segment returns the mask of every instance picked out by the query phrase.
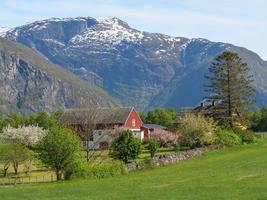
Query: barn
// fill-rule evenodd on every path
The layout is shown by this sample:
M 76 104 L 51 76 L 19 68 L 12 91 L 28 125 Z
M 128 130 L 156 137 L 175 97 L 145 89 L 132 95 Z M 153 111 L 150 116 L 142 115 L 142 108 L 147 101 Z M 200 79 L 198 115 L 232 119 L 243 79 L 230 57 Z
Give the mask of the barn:
M 142 141 L 144 138 L 144 132 L 142 128 L 142 121 L 134 107 L 115 107 L 113 108 L 95 108 L 73 109 L 69 109 L 65 110 L 60 120 L 63 125 L 71 129 L 81 138 L 85 145 L 92 149 L 107 149 L 114 138 L 113 131 L 111 130 L 120 129 L 128 129 L 134 132 L 135 137 Z

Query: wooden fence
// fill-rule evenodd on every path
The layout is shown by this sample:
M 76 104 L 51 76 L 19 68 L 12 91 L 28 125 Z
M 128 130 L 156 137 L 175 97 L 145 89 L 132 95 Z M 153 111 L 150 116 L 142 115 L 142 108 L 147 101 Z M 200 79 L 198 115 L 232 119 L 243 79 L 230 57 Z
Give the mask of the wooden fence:
M 38 176 L 20 177 L 6 177 L 0 178 L 0 186 L 13 185 L 20 184 L 24 184 L 41 183 L 45 183 L 52 182 L 56 181 L 56 176 L 52 175 L 50 176 Z

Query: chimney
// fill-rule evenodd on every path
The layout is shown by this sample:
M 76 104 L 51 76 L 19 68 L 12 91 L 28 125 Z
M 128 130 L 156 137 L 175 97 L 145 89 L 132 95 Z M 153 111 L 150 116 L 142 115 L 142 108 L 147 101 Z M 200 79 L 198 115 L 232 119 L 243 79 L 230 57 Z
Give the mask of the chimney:
M 212 106 L 215 106 L 215 100 L 212 101 Z
M 204 103 L 202 101 L 200 105 L 202 108 L 204 105 Z

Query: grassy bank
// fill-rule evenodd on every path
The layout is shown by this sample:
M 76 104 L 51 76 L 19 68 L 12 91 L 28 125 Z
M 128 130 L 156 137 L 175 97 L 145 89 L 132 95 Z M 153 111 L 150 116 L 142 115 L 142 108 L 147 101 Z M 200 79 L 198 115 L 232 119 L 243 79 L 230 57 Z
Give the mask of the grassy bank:
M 99 180 L 76 180 L 65 182 L 30 185 L 21 185 L 13 187 L 0 188 L 0 193 L 1 199 L 40 199 L 58 199 L 118 199 L 267 199 L 267 142 L 267 141 L 258 144 L 246 145 L 218 151 L 209 152 L 199 158 L 195 158 L 176 164 L 155 169 L 136 172 L 119 177 Z

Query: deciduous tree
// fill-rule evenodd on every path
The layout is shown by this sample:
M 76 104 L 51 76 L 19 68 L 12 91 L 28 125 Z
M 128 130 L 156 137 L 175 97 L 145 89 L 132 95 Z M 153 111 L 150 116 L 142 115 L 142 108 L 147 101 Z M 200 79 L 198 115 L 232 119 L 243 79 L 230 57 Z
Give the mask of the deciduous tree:
M 2 144 L 0 148 L 0 161 L 4 163 L 4 175 L 8 174 L 7 173 L 7 171 L 10 165 L 13 165 L 14 171 L 17 176 L 18 173 L 19 165 L 24 162 L 32 159 L 33 155 L 32 151 L 31 151 L 27 148 L 19 144 L 15 143 L 5 143 L 7 144 Z
M 17 127 L 19 128 L 13 128 L 9 126 L 5 128 L 4 127 L 3 133 L 0 133 L 0 140 L 7 142 L 13 142 L 21 144 L 31 148 L 35 147 L 35 146 L 45 134 L 46 132 L 44 129 L 37 126 L 33 126 L 29 125 L 31 126 Z
M 126 163 L 130 160 L 138 158 L 137 157 L 141 152 L 141 143 L 138 139 L 134 137 L 133 132 L 129 130 L 127 130 L 119 133 L 119 135 L 113 142 L 111 146 L 111 155 L 115 158 L 121 160 L 125 163 Z
M 64 176 L 65 179 L 69 178 L 74 173 L 75 173 L 78 168 L 81 161 L 82 155 L 81 146 L 81 142 L 77 136 L 73 134 L 71 130 L 58 126 L 54 126 L 56 127 L 51 128 L 48 133 L 44 136 L 38 145 L 37 152 L 39 153 L 38 156 L 41 161 L 56 172 L 57 180 L 61 180 Z

